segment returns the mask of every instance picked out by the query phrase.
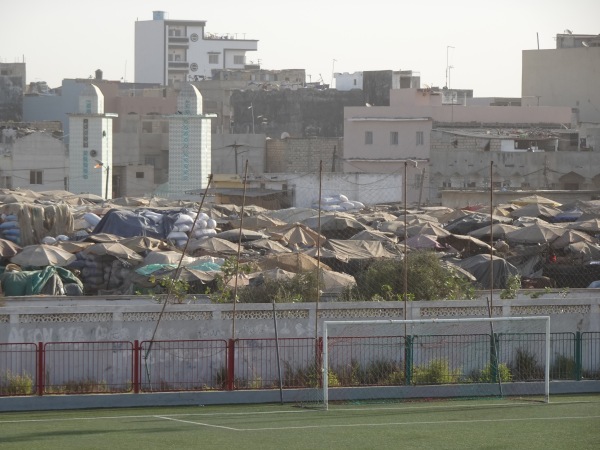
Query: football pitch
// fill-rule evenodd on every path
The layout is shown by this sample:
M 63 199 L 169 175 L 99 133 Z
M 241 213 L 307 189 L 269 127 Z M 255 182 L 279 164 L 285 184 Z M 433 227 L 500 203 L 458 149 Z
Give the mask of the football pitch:
M 0 449 L 103 449 L 238 449 L 246 450 L 263 449 L 469 449 L 600 449 L 600 395 L 556 396 L 548 404 L 518 399 L 493 399 L 411 402 L 383 404 L 348 404 L 332 405 L 329 410 L 306 409 L 288 405 L 199 406 L 0 413 Z

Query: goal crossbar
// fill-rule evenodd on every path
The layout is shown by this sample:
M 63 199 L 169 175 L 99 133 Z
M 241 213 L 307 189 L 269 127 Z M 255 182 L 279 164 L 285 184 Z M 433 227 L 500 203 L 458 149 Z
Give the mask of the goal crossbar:
M 493 334 L 493 325 L 496 323 L 525 321 L 543 323 L 543 332 L 540 328 L 540 333 L 544 333 L 544 356 L 545 360 L 544 367 L 544 402 L 549 403 L 550 353 L 551 349 L 550 340 L 550 316 L 518 316 L 520 317 L 452 318 L 412 319 L 408 320 L 394 319 L 360 320 L 324 321 L 322 335 L 323 339 L 322 362 L 322 375 L 323 399 L 325 408 L 328 408 L 329 398 L 329 348 L 328 344 L 330 337 L 330 331 L 340 327 L 360 325 L 398 325 L 402 326 L 432 324 L 444 324 L 489 323 Z M 406 327 L 404 333 L 406 338 Z

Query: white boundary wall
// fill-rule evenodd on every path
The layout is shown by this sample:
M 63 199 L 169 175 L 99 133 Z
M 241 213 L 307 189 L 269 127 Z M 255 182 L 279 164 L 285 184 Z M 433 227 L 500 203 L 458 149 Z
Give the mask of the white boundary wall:
M 133 296 L 108 298 L 86 297 L 78 298 L 56 297 L 5 298 L 0 309 L 0 343 L 31 343 L 44 342 L 146 340 L 152 336 L 162 305 L 151 299 Z M 594 297 L 594 290 L 582 290 L 580 297 L 573 294 L 568 298 L 547 294 L 534 299 L 526 297 L 509 300 L 494 300 L 493 308 L 494 316 L 500 317 L 541 316 L 546 315 L 551 317 L 552 332 L 600 332 L 600 298 Z M 233 310 L 231 304 L 211 304 L 205 299 L 193 303 L 168 305 L 156 334 L 157 340 L 231 339 Z M 403 302 L 332 302 L 322 301 L 319 306 L 319 322 L 335 320 L 366 320 L 387 319 L 398 320 L 404 318 Z M 414 320 L 437 318 L 488 317 L 488 309 L 486 299 L 463 301 L 428 301 L 408 302 L 406 318 Z M 315 337 L 315 303 L 276 304 L 279 338 Z M 274 338 L 272 304 L 237 304 L 236 309 L 235 338 Z

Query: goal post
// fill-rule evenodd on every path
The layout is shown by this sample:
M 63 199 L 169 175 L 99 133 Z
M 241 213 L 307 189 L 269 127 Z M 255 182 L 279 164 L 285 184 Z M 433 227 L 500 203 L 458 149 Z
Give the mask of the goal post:
M 534 316 L 529 317 L 457 318 L 406 320 L 324 321 L 322 327 L 322 392 L 318 401 L 326 410 L 332 402 L 393 401 L 421 398 L 512 397 L 537 399 L 549 403 L 549 388 L 551 353 L 550 316 Z

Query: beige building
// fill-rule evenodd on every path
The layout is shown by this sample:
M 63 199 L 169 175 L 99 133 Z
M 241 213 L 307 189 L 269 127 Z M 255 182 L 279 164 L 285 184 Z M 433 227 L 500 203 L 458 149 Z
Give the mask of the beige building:
M 32 129 L 20 129 L 14 128 L 3 128 L 0 133 L 0 187 L 12 189 L 18 188 L 36 191 L 61 190 L 67 190 L 67 180 L 69 169 L 67 150 L 61 139 L 49 131 L 39 131 Z
M 556 49 L 526 50 L 522 51 L 522 96 L 524 105 L 541 106 L 565 106 L 576 108 L 579 122 L 600 124 L 600 35 L 558 34 L 556 40 Z
M 593 184 L 594 173 L 578 173 L 568 156 L 561 159 L 565 166 L 560 168 L 561 178 L 549 177 L 554 164 L 546 163 L 546 175 L 530 177 L 531 173 L 539 174 L 539 154 L 546 154 L 560 149 L 561 135 L 559 131 L 526 135 L 531 128 L 559 129 L 565 132 L 571 125 L 573 118 L 571 107 L 469 106 L 446 104 L 441 93 L 430 89 L 402 89 L 390 91 L 391 107 L 364 107 L 344 108 L 344 172 L 403 173 L 406 169 L 406 179 L 402 182 L 406 189 L 407 203 L 437 204 L 441 202 L 441 190 L 449 188 L 474 189 L 489 186 L 490 178 L 485 172 L 492 160 L 508 161 L 496 175 L 501 187 L 519 187 L 529 182 L 531 188 L 537 188 L 549 183 L 573 187 Z M 502 131 L 505 127 L 516 135 Z M 530 158 L 530 152 L 541 152 Z

